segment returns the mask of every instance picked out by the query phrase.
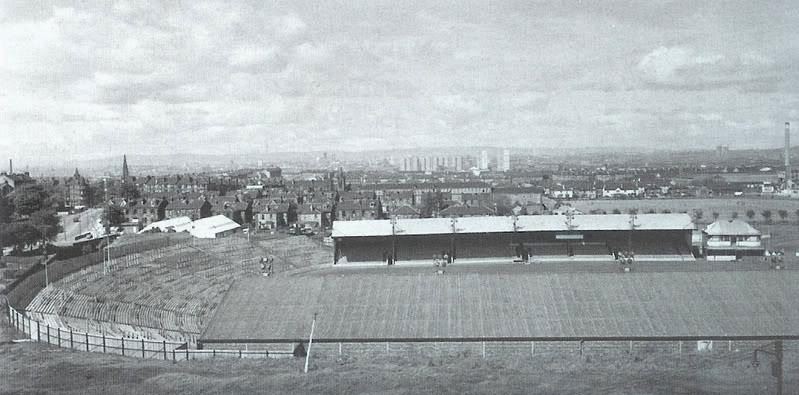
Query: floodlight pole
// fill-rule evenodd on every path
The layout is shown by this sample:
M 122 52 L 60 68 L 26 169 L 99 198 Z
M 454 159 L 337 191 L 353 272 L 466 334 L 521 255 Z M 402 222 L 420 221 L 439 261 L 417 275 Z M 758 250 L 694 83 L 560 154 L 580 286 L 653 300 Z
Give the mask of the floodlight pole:
M 306 359 L 304 369 L 304 373 L 308 373 L 310 354 L 311 356 L 311 349 L 316 318 L 318 313 L 314 313 L 312 324 L 312 326 L 309 339 L 308 349 L 306 352 Z

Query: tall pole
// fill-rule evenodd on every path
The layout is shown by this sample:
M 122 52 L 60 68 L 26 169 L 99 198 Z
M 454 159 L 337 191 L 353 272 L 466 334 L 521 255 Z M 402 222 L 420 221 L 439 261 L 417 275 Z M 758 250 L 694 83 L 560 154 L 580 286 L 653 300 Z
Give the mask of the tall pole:
M 308 372 L 310 355 L 311 355 L 311 349 L 316 318 L 318 313 L 314 313 L 313 321 L 312 322 L 312 326 L 309 339 L 308 349 L 306 352 L 306 359 L 304 368 L 304 372 L 307 373 Z
M 775 340 L 775 355 L 776 359 L 775 364 L 776 364 L 775 368 L 776 372 L 774 372 L 777 379 L 777 395 L 783 395 L 783 382 L 784 378 L 783 365 L 783 340 Z
M 106 179 L 104 177 L 103 181 L 104 191 L 104 199 L 106 204 L 105 217 L 105 234 L 106 250 L 103 254 L 103 274 L 107 274 L 109 269 L 108 267 L 110 259 L 110 254 L 107 262 L 106 257 L 111 249 L 108 249 L 108 235 L 110 227 L 110 204 L 108 198 Z
M 44 258 L 43 265 L 44 263 L 45 279 L 46 287 L 50 286 L 49 285 L 49 281 L 47 259 L 48 261 L 46 242 L 46 238 L 44 234 L 44 228 L 42 232 L 43 241 L 43 245 L 42 247 Z
M 785 177 L 785 185 L 786 189 L 792 187 L 792 171 L 790 161 L 790 122 L 785 122 L 785 133 L 784 137 L 785 141 L 784 146 L 784 155 Z

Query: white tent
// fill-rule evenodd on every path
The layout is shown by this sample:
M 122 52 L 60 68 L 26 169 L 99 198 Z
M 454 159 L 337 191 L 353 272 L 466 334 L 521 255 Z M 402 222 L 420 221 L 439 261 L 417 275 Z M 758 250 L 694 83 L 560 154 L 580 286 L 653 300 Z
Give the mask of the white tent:
M 175 228 L 178 231 L 188 231 L 192 236 L 200 238 L 213 238 L 222 237 L 235 232 L 241 226 L 223 215 L 217 215 L 211 217 L 200 219 Z
M 192 222 L 190 218 L 183 216 L 184 217 L 179 217 L 167 219 L 160 221 L 154 222 L 150 224 L 145 227 L 137 233 L 145 233 L 154 229 L 157 229 L 162 232 L 167 232 L 171 230 L 180 231 L 183 229 L 179 229 Z

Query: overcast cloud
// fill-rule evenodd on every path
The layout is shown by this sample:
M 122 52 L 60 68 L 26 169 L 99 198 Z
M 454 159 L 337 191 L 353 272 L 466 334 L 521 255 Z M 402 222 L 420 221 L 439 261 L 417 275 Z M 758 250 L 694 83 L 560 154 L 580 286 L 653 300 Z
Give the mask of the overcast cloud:
M 798 119 L 799 2 L 694 2 L 518 1 L 291 1 L 279 2 L 137 1 L 57 2 L 21 0 L 0 2 L 0 152 L 31 162 L 54 154 L 69 158 L 129 153 L 226 153 L 233 146 L 248 152 L 269 151 L 347 150 L 486 145 L 519 147 L 628 146 L 679 149 L 730 144 L 732 148 L 780 146 L 783 121 Z

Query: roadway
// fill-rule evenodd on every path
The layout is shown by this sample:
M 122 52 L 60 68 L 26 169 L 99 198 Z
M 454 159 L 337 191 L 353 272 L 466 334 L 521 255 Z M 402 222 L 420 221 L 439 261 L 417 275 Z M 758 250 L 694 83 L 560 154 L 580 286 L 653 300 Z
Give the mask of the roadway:
M 94 238 L 104 235 L 104 228 L 102 224 L 102 218 L 103 210 L 99 208 L 90 208 L 82 212 L 60 217 L 63 232 L 59 233 L 53 242 L 54 246 L 72 246 L 75 242 L 75 237 L 90 232 Z M 76 217 L 79 221 L 74 221 Z

